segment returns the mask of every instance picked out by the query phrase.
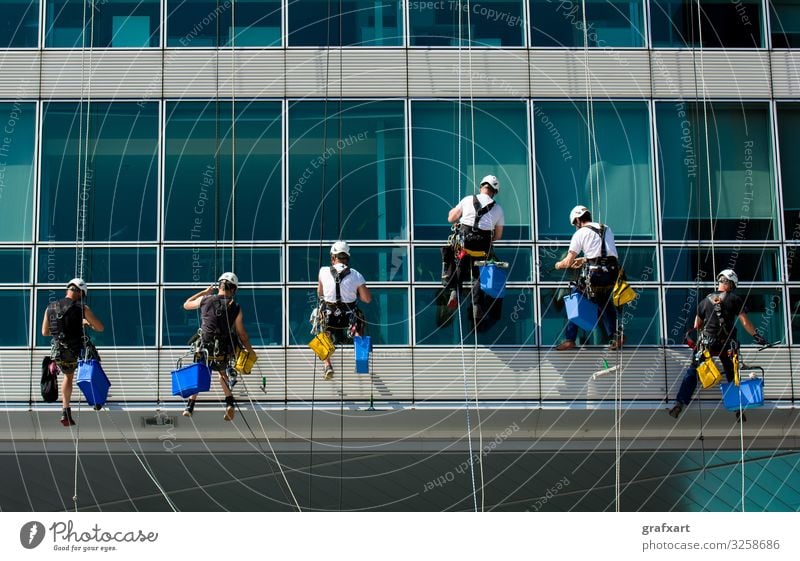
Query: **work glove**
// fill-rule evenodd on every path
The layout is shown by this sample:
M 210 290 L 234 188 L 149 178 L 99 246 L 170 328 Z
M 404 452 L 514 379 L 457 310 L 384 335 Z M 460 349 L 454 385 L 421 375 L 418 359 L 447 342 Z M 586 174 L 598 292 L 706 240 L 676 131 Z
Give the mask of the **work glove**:
M 753 338 L 755 342 L 759 345 L 764 346 L 768 345 L 768 341 L 758 332 L 757 332 L 753 334 Z

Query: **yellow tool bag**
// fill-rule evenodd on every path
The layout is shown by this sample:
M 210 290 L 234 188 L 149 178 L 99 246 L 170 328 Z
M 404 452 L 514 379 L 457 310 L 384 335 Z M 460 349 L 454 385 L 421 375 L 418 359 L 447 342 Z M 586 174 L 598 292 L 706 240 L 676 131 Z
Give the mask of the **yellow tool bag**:
M 632 301 L 637 297 L 637 293 L 633 289 L 627 281 L 624 271 L 621 269 L 616 282 L 613 288 L 612 295 L 612 302 L 615 307 L 619 307 Z
M 326 360 L 335 351 L 335 347 L 331 338 L 326 332 L 319 332 L 307 345 L 313 350 L 320 360 Z
M 703 353 L 703 361 L 696 369 L 703 388 L 706 389 L 712 387 L 720 382 L 722 377 L 720 372 L 707 349 Z
M 235 366 L 236 371 L 245 374 L 250 374 L 254 365 L 258 359 L 255 351 L 249 353 L 247 350 L 240 348 L 237 353 L 236 357 Z

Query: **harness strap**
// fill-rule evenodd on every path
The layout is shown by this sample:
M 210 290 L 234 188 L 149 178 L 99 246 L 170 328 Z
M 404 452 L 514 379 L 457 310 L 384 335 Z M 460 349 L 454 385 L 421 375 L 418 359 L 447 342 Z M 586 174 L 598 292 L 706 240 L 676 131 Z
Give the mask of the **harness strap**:
M 345 268 L 340 272 L 333 266 L 330 267 L 330 272 L 335 282 L 336 298 L 336 302 L 337 304 L 341 303 L 341 289 L 340 285 L 342 280 L 348 275 L 350 274 L 350 270 L 349 266 L 345 266 Z
M 588 228 L 600 236 L 601 240 L 601 258 L 605 259 L 608 256 L 607 253 L 605 238 L 606 225 L 601 224 L 599 229 L 592 226 L 587 225 L 583 227 Z

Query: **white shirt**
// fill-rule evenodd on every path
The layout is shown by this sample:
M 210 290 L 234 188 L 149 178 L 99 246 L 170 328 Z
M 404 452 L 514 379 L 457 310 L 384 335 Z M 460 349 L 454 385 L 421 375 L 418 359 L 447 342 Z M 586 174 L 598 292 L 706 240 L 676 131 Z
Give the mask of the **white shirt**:
M 482 216 L 478 224 L 478 228 L 482 230 L 494 230 L 496 225 L 504 226 L 504 213 L 502 208 L 499 204 L 495 203 L 491 210 Z M 459 222 L 464 225 L 469 226 L 474 226 L 476 215 L 472 195 L 462 199 L 459 205 L 461 208 L 462 214 Z M 493 200 L 490 196 L 481 193 L 476 196 L 482 208 L 490 204 Z
M 569 251 L 574 252 L 580 257 L 581 251 L 587 259 L 591 259 L 601 257 L 601 236 L 589 228 L 584 226 L 578 229 L 572 236 L 569 247 Z M 618 253 L 615 245 L 614 236 L 610 227 L 606 226 L 605 233 L 605 237 L 606 251 L 608 256 L 618 257 Z M 596 222 L 591 222 L 587 224 L 600 230 L 600 224 Z
M 357 288 L 365 284 L 365 280 L 361 273 L 351 267 L 349 274 L 342 279 L 340 283 L 340 289 L 341 301 L 345 303 L 354 303 L 357 299 Z M 326 302 L 336 303 L 336 283 L 330 271 L 330 267 L 322 267 L 319 272 L 318 278 L 322 285 L 323 293 L 323 297 Z M 337 271 L 341 272 L 346 266 L 342 263 L 336 263 L 334 266 Z

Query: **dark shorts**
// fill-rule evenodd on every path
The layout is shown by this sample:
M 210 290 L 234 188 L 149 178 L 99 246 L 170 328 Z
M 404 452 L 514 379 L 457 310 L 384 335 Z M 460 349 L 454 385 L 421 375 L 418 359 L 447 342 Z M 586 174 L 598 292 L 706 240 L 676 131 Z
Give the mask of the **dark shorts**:
M 325 330 L 330 334 L 332 339 L 335 344 L 346 344 L 352 342 L 352 338 L 347 335 L 351 326 L 355 326 L 355 334 L 363 335 L 364 327 L 363 314 L 355 306 L 328 304 L 324 307 L 324 314 Z
M 235 354 L 233 350 L 227 349 L 219 350 L 218 348 L 217 354 L 214 354 L 214 344 L 210 343 L 203 346 L 203 347 L 208 353 L 208 355 L 204 353 L 196 353 L 194 359 L 195 362 L 202 362 L 206 360 L 206 356 L 208 356 L 208 366 L 213 371 L 219 372 L 220 371 L 224 372 L 231 364 L 234 360 Z

